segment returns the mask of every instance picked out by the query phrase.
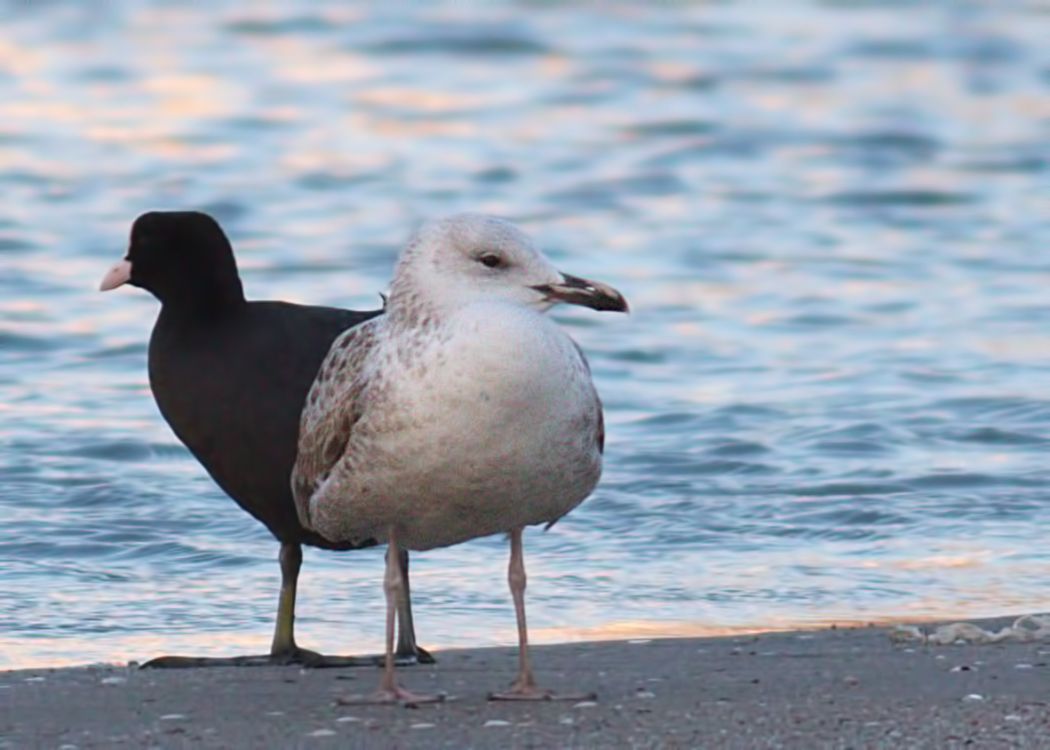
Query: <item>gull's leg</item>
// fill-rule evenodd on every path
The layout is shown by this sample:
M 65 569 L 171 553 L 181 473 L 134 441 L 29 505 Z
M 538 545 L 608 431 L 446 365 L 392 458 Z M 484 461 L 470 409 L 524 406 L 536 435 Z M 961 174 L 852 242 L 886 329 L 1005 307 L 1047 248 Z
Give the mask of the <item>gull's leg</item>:
M 316 667 L 338 667 L 371 665 L 376 663 L 375 657 L 360 657 L 326 656 L 297 647 L 294 636 L 294 616 L 298 578 L 302 562 L 302 549 L 300 544 L 295 542 L 282 542 L 279 555 L 281 574 L 281 587 L 271 649 L 269 655 L 258 655 L 227 657 L 205 657 L 165 656 L 156 658 L 142 665 L 143 668 L 178 668 L 228 666 L 258 666 L 300 664 Z
M 444 700 L 444 695 L 415 694 L 399 686 L 396 679 L 394 658 L 395 618 L 404 582 L 401 572 L 400 557 L 394 528 L 390 528 L 384 580 L 384 590 L 387 608 L 386 618 L 385 659 L 383 674 L 378 690 L 372 696 L 340 698 L 337 702 L 344 704 L 399 703 L 411 705 Z
M 400 550 L 398 559 L 403 585 L 400 590 L 398 605 L 398 636 L 396 652 L 396 661 L 398 665 L 423 664 L 432 664 L 436 661 L 431 654 L 416 643 L 411 605 L 410 581 L 409 576 L 409 556 L 407 550 Z
M 510 532 L 511 555 L 508 570 L 508 581 L 514 602 L 519 638 L 519 674 L 508 690 L 504 692 L 490 694 L 490 700 L 581 700 L 596 697 L 593 693 L 587 694 L 559 695 L 548 689 L 540 688 L 536 685 L 529 654 L 524 598 L 527 580 L 523 558 L 522 529 L 518 528 Z

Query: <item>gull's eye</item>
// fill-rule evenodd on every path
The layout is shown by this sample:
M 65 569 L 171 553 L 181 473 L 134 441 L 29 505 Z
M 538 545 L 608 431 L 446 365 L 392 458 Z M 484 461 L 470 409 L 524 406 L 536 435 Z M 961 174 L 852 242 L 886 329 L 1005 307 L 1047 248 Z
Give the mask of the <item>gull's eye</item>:
M 477 261 L 489 268 L 496 268 L 504 264 L 503 263 L 502 259 L 498 254 L 492 253 L 486 253 L 478 257 Z

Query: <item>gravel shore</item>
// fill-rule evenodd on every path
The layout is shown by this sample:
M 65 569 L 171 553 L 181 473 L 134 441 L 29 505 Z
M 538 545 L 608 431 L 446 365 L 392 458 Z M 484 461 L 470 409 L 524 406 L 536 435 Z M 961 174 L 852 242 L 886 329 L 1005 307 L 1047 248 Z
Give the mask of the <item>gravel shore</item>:
M 887 629 L 870 627 L 766 634 L 742 637 L 579 643 L 535 647 L 534 656 L 540 681 L 559 690 L 597 691 L 597 700 L 515 704 L 486 702 L 487 692 L 506 686 L 516 671 L 516 649 L 451 650 L 438 653 L 439 665 L 401 670 L 406 687 L 449 694 L 445 703 L 417 707 L 339 705 L 339 696 L 373 690 L 378 675 L 375 669 L 305 670 L 295 667 L 155 671 L 115 665 L 0 672 L 0 748 L 343 748 L 911 748 L 1050 748 L 1050 642 L 941 646 L 892 643 Z

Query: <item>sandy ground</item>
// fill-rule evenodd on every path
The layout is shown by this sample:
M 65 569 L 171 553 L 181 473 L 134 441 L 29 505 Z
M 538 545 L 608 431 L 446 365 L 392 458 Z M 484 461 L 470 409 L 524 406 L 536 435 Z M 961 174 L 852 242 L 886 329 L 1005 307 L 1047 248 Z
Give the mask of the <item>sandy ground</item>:
M 294 667 L 155 671 L 113 666 L 0 672 L 0 748 L 386 748 L 1050 748 L 1050 643 L 936 646 L 893 644 L 884 628 L 859 628 L 721 638 L 567 644 L 534 648 L 539 680 L 555 689 L 597 691 L 597 700 L 515 704 L 486 702 L 487 692 L 507 685 L 516 669 L 516 649 L 440 651 L 438 666 L 402 669 L 403 684 L 414 690 L 448 692 L 446 703 L 418 707 L 338 705 L 338 696 L 372 691 L 379 673 L 373 668 L 309 671 Z

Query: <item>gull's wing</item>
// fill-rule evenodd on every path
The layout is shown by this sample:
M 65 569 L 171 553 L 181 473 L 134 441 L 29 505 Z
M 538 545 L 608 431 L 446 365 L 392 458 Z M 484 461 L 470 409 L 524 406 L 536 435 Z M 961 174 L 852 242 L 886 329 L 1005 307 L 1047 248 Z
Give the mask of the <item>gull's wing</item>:
M 605 430 L 603 410 L 603 405 L 596 391 L 595 390 L 594 395 L 597 410 L 596 441 L 599 453 L 604 453 L 605 435 Z M 570 338 L 583 364 L 588 376 L 591 377 L 591 369 L 588 361 L 582 349 L 576 341 Z
M 301 521 L 307 528 L 311 528 L 309 515 L 310 499 L 342 458 L 354 427 L 364 413 L 365 379 L 363 371 L 369 354 L 376 345 L 375 331 L 377 322 L 373 320 L 345 331 L 333 343 L 309 392 L 301 415 L 297 457 L 291 480 L 293 493 Z
M 595 422 L 594 435 L 595 441 L 599 454 L 604 454 L 605 436 L 605 430 L 603 408 L 601 400 L 592 384 L 592 390 L 594 402 L 595 414 Z M 591 375 L 591 370 L 590 365 L 582 349 L 576 341 L 570 338 L 579 356 L 589 379 Z M 554 526 L 561 517 L 551 521 L 544 526 L 544 531 L 547 531 Z

